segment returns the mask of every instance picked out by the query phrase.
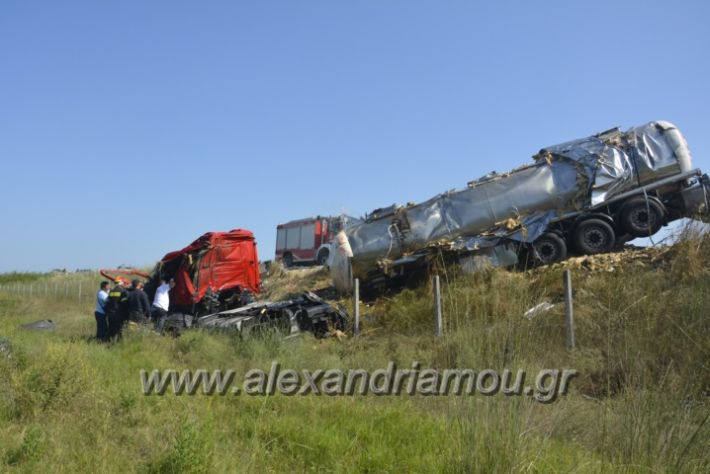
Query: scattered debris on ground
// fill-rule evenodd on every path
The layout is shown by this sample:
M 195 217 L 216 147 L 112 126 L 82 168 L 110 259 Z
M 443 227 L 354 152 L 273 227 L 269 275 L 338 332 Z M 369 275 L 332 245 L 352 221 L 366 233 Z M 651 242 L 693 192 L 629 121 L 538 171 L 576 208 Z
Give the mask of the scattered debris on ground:
M 56 327 L 55 323 L 51 320 L 41 320 L 31 323 L 26 324 L 19 326 L 23 329 L 28 330 L 54 330 Z
M 543 268 L 578 269 L 590 271 L 599 271 L 612 272 L 623 269 L 629 265 L 643 266 L 650 265 L 661 265 L 668 261 L 670 257 L 672 248 L 668 246 L 659 246 L 642 248 L 638 247 L 626 246 L 622 251 L 592 255 L 588 255 L 577 257 L 571 257 L 566 260 Z
M 547 301 L 545 301 L 529 309 L 524 313 L 524 317 L 525 317 L 529 320 L 531 320 L 537 316 L 541 314 L 545 313 L 549 311 L 555 307 L 555 305 Z

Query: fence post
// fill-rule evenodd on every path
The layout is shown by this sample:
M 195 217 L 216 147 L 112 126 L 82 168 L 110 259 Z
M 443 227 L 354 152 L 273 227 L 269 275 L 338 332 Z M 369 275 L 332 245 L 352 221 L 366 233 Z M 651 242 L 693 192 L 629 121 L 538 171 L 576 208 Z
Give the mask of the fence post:
M 442 335 L 442 313 L 441 300 L 440 279 L 439 275 L 435 275 L 433 283 L 434 301 L 435 325 L 435 334 L 437 337 Z
M 354 303 L 353 301 L 354 307 L 354 335 L 358 335 L 360 331 L 360 296 L 359 279 L 355 277 L 354 282 Z
M 575 331 L 574 327 L 573 304 L 572 283 L 570 270 L 565 270 L 564 275 L 564 285 L 565 307 L 565 318 L 567 346 L 569 350 L 575 349 Z
M 80 280 L 79 284 L 78 297 L 79 301 L 81 301 L 82 291 L 82 283 Z

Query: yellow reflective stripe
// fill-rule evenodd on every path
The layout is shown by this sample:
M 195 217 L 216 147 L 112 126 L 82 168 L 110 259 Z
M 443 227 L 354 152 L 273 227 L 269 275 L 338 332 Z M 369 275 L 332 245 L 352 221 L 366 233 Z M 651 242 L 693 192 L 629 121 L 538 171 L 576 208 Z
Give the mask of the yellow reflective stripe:
M 120 292 L 111 292 L 110 294 L 109 292 L 109 297 L 117 297 L 121 296 L 122 293 Z

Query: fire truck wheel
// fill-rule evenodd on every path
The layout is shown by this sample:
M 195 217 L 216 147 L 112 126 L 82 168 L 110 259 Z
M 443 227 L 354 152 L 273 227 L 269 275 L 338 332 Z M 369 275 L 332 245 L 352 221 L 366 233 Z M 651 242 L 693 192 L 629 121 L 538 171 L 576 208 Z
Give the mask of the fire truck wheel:
M 317 259 L 317 263 L 324 266 L 326 265 L 329 257 L 329 251 L 326 249 L 322 249 L 318 254 Z
M 283 263 L 284 267 L 289 268 L 293 266 L 293 262 L 294 263 L 292 254 L 288 253 L 283 256 Z

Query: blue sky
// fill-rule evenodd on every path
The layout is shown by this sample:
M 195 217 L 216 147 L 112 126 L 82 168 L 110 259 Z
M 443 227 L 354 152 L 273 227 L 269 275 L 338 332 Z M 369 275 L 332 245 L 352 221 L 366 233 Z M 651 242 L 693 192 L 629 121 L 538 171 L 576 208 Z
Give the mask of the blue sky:
M 0 271 L 93 268 L 123 264 L 148 265 L 207 231 L 248 228 L 256 234 L 262 258 L 272 258 L 277 223 L 310 215 L 346 212 L 357 215 L 396 202 L 419 201 L 495 170 L 504 171 L 527 162 L 538 149 L 619 125 L 625 128 L 659 118 L 675 122 L 687 136 L 697 167 L 710 170 L 710 77 L 710 3 L 701 1 L 584 2 L 330 1 L 7 1 L 0 2 L 0 199 L 3 221 L 0 237 Z

